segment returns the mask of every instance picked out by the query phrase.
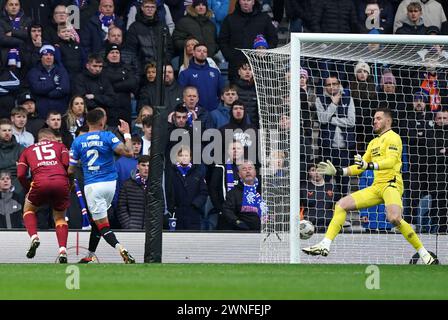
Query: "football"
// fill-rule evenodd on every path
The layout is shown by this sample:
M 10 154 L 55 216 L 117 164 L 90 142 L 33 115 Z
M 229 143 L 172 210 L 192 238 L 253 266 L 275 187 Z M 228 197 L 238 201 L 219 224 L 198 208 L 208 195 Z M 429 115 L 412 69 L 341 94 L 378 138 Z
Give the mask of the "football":
M 301 220 L 300 223 L 299 227 L 300 233 L 300 239 L 305 240 L 310 238 L 314 233 L 314 226 L 310 221 L 306 220 Z

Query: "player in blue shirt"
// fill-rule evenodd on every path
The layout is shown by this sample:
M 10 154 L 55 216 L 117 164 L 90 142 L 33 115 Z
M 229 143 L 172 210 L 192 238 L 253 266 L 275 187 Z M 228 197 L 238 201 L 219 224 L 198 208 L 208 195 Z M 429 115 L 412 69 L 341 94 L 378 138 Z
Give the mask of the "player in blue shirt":
M 74 175 L 76 165 L 80 162 L 83 170 L 85 186 L 84 191 L 88 208 L 95 223 L 92 227 L 90 242 L 96 237 L 98 242 L 101 235 L 105 239 L 107 243 L 118 250 L 125 263 L 135 263 L 135 260 L 123 246 L 118 241 L 114 233 L 110 228 L 107 213 L 113 199 L 116 187 L 117 172 L 114 163 L 114 153 L 122 156 L 133 157 L 132 146 L 129 124 L 121 119 L 118 128 L 120 133 L 124 134 L 125 144 L 122 143 L 112 132 L 104 131 L 107 119 L 104 110 L 99 107 L 88 112 L 86 118 L 89 128 L 88 132 L 77 137 L 72 144 L 70 152 L 70 165 L 68 171 L 70 176 Z

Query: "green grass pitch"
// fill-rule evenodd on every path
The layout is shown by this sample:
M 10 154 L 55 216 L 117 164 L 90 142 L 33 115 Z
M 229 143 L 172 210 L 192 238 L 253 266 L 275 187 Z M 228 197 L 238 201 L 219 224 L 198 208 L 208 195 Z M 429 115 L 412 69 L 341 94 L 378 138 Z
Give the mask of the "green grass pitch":
M 272 300 L 281 299 L 286 300 L 295 299 L 448 299 L 448 266 L 400 265 L 378 265 L 380 274 L 379 290 L 370 290 L 366 288 L 366 281 L 370 274 L 366 273 L 366 265 L 295 265 L 253 264 L 138 264 L 134 265 L 106 264 L 74 265 L 79 267 L 79 290 L 67 290 L 66 285 L 67 278 L 72 274 L 66 274 L 66 268 L 73 265 L 41 264 L 0 264 L 0 299 L 167 299 L 171 300 L 216 299 L 261 299 Z

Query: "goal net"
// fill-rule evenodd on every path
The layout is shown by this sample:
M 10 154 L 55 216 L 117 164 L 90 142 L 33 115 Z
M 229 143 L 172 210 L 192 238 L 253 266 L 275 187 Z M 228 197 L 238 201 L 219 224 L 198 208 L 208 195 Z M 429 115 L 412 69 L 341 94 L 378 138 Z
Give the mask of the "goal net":
M 384 205 L 356 211 L 348 212 L 344 227 L 333 243 L 329 257 L 310 257 L 302 254 L 300 248 L 315 244 L 322 239 L 332 217 L 334 205 L 341 197 L 371 185 L 373 181 L 373 172 L 367 171 L 359 177 L 330 178 L 321 176 L 314 171 L 317 162 L 329 160 L 338 167 L 351 166 L 355 154 L 363 154 L 368 144 L 375 136 L 373 132 L 373 116 L 377 108 L 386 107 L 392 110 L 394 117 L 393 130 L 401 136 L 403 145 L 402 174 L 404 182 L 403 217 L 416 231 L 427 249 L 437 254 L 442 264 L 448 252 L 447 222 L 448 140 L 448 46 L 444 46 L 448 41 L 442 36 L 408 36 L 338 35 L 292 34 L 291 43 L 283 47 L 269 50 L 243 50 L 252 67 L 257 90 L 261 132 L 262 194 L 268 206 L 268 215 L 263 219 L 260 252 L 261 263 L 409 263 L 416 251 L 387 220 Z M 298 219 L 310 220 L 317 231 L 309 240 L 299 240 Z

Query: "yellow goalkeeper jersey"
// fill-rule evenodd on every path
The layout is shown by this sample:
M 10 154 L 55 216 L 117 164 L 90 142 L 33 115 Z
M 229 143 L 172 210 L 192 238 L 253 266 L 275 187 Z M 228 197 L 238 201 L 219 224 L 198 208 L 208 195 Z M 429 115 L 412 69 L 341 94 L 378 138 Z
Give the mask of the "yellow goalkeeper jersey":
M 363 156 L 364 161 L 369 162 L 373 162 L 377 168 L 374 172 L 374 180 L 373 184 L 395 182 L 403 187 L 403 182 L 401 172 L 402 160 L 402 141 L 400 136 L 392 130 L 389 130 L 381 135 L 373 139 L 369 144 L 365 154 Z M 358 168 L 355 164 L 349 167 L 351 175 L 358 175 L 364 171 Z

